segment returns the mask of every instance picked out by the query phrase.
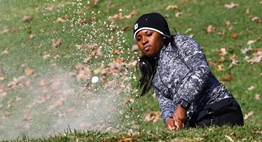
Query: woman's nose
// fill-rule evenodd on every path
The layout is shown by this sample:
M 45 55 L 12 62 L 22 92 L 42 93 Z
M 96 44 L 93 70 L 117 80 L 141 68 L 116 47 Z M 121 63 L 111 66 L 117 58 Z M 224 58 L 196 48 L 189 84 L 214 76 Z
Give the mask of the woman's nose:
M 148 42 L 148 39 L 145 37 L 142 38 L 142 43 L 144 44 Z

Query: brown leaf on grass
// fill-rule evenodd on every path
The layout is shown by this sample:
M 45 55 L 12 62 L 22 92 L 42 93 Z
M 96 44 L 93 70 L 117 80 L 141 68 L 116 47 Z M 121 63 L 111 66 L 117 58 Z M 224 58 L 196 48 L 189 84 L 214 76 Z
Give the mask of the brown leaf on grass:
M 74 111 L 74 109 L 73 108 L 69 108 L 69 109 L 62 110 L 57 113 L 58 117 L 61 118 L 67 116 L 67 114 Z
M 119 142 L 134 142 L 136 141 L 132 138 L 124 138 L 118 141 Z
M 29 113 L 25 110 L 23 110 L 23 118 L 26 122 L 27 121 L 31 120 L 33 115 L 31 114 L 33 113 Z
M 77 64 L 75 67 L 75 69 L 79 71 L 76 77 L 77 81 L 83 80 L 87 80 L 91 79 L 92 75 L 92 72 L 90 68 L 85 64 Z
M 58 17 L 56 21 L 58 23 L 65 23 L 67 20 L 67 18 L 62 17 Z
M 0 77 L 0 81 L 4 81 L 5 79 L 5 77 Z
M 26 76 L 30 76 L 31 75 L 35 72 L 34 69 L 28 68 L 26 68 L 25 71 Z
M 206 29 L 207 33 L 211 33 L 216 31 L 216 28 L 211 25 L 209 25 Z
M 113 5 L 112 1 L 108 1 L 106 5 L 107 8 L 111 7 L 112 3 Z
M 262 51 L 258 51 L 253 54 L 253 58 L 251 59 L 247 59 L 246 61 L 252 64 L 255 63 L 261 62 L 262 58 Z
M 182 12 L 176 12 L 175 17 L 177 17 L 177 18 L 184 13 Z
M 231 76 L 225 76 L 227 77 L 223 77 L 222 80 L 222 81 L 227 82 L 229 82 L 233 80 L 233 77 Z
M 252 86 L 251 86 L 246 90 L 250 91 L 254 89 L 256 87 Z
M 5 116 L 10 116 L 11 114 L 11 112 L 6 111 L 4 112 Z
M 220 33 L 219 31 L 218 34 L 223 36 L 226 32 L 225 28 L 224 31 L 223 29 Z
M 218 52 L 219 55 L 222 56 L 226 55 L 227 53 L 226 49 L 224 48 L 220 48 Z
M 252 130 L 251 133 L 254 134 L 261 134 L 262 136 L 262 131 L 256 130 Z
M 260 1 L 259 4 L 262 4 L 262 1 Z
M 82 25 L 87 23 L 87 20 L 85 19 L 80 19 L 79 21 L 80 25 L 81 23 Z
M 241 49 L 241 53 L 244 54 L 246 54 L 246 52 L 254 50 L 250 47 L 252 46 L 247 47 L 249 48 Z
M 237 57 L 234 53 L 231 57 L 230 55 L 230 60 L 232 61 L 229 66 L 229 68 L 234 67 L 232 66 L 237 66 L 239 61 L 238 62 Z
M 59 47 L 62 43 L 62 41 L 60 39 L 58 40 L 52 44 L 52 45 L 54 51 L 57 47 L 58 49 L 58 45 Z
M 197 137 L 199 138 L 194 138 L 194 141 L 203 141 L 205 139 L 201 137 Z
M 122 28 L 123 31 L 127 31 L 133 28 L 130 26 L 126 26 Z
M 246 14 L 249 14 L 250 12 L 249 6 L 246 10 Z
M 225 136 L 229 141 L 234 142 L 234 141 L 230 136 L 226 135 Z
M 260 94 L 255 94 L 255 98 L 256 100 L 260 100 Z
M 125 61 L 125 59 L 117 58 L 115 58 L 113 62 L 118 63 L 124 63 Z
M 12 82 L 8 83 L 8 87 L 11 87 L 9 88 L 14 87 L 15 87 L 19 85 L 20 83 L 24 82 L 26 77 L 24 76 L 22 76 L 18 78 L 14 78 Z
M 45 79 L 41 79 L 38 84 L 38 86 L 42 87 L 46 85 L 46 80 Z
M 108 20 L 113 21 L 111 20 L 116 21 L 122 19 L 123 19 L 122 12 L 119 12 L 115 14 L 116 15 L 110 16 L 108 18 Z
M 98 48 L 89 55 L 93 56 L 103 56 L 103 53 L 101 48 Z
M 237 38 L 237 34 L 235 33 L 231 33 L 231 37 L 235 39 Z
M 33 17 L 31 16 L 24 16 L 22 20 L 22 21 L 27 22 L 29 22 L 33 20 Z
M 224 62 L 226 60 L 224 56 L 221 56 L 218 60 L 218 62 Z
M 249 111 L 251 112 L 247 112 L 249 113 L 244 115 L 244 120 L 248 119 L 248 118 L 254 114 L 254 112 L 253 111 Z
M 114 49 L 112 52 L 112 54 L 118 54 L 122 51 L 118 49 Z
M 178 9 L 178 6 L 176 5 L 168 5 L 165 9 L 165 10 L 174 9 Z
M 224 65 L 222 64 L 218 64 L 220 65 L 216 65 L 217 69 L 218 72 L 223 71 L 224 71 Z
M 85 63 L 87 63 L 93 58 L 89 56 L 82 61 Z
M 133 103 L 134 101 L 134 99 L 129 98 L 125 98 L 124 100 L 125 104 Z
M 260 36 L 254 40 L 249 40 L 247 43 L 247 45 L 250 45 L 258 41 L 259 39 L 260 41 Z
M 154 124 L 157 120 L 161 119 L 161 115 L 160 111 L 151 111 L 147 114 L 146 115 L 144 120 L 147 121 L 153 121 Z
M 125 60 L 123 59 L 118 58 L 114 59 L 114 61 L 108 64 L 110 71 L 109 69 L 108 73 L 114 73 L 123 71 L 125 67 L 125 63 L 124 65 Z
M 255 21 L 259 20 L 259 17 L 257 16 L 251 15 L 248 17 L 252 20 L 250 21 Z
M 4 48 L 4 51 L 3 49 L 2 54 L 8 54 L 9 50 L 9 48 Z
M 87 44 L 85 50 L 86 51 L 90 50 L 91 49 L 92 50 L 100 46 L 97 44 Z
M 138 13 L 137 11 L 135 11 L 131 12 L 129 15 L 123 16 L 128 19 L 129 19 L 139 14 Z
M 235 7 L 239 6 L 239 4 L 236 4 L 232 2 L 229 4 L 225 4 L 225 7 L 229 9 L 231 9 Z
M 54 9 L 54 7 L 50 6 L 52 7 L 48 7 L 43 10 L 42 9 L 42 13 L 48 13 L 53 11 Z
M 29 130 L 31 127 L 30 122 L 26 122 L 25 127 L 26 130 Z

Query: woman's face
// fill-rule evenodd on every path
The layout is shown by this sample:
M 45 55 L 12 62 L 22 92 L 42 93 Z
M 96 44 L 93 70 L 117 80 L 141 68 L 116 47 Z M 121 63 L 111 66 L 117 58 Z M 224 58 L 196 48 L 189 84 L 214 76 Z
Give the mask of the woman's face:
M 149 57 L 153 57 L 157 55 L 160 51 L 163 46 L 164 43 L 163 36 L 157 32 L 156 32 L 152 30 L 140 30 L 136 35 L 136 41 L 139 48 L 141 52 L 145 55 Z

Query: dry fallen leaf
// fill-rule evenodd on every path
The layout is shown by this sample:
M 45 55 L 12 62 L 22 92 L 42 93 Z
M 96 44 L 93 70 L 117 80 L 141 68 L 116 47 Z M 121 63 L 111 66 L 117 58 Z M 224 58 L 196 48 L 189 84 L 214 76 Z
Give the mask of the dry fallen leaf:
M 216 28 L 211 25 L 209 25 L 206 29 L 207 33 L 211 33 L 216 31 Z
M 129 15 L 123 16 L 128 19 L 133 17 L 137 15 L 139 13 L 136 11 L 131 12 Z
M 262 131 L 256 130 L 252 130 L 251 133 L 256 134 L 261 134 L 262 136 Z
M 34 70 L 29 68 L 28 68 L 24 70 L 26 71 L 25 72 L 26 76 L 29 76 L 33 74 L 34 72 Z
M 262 59 L 262 51 L 258 51 L 253 54 L 253 58 L 251 59 L 246 59 L 247 62 L 251 63 L 251 64 L 260 62 Z
M 147 115 L 146 113 L 145 120 L 146 121 L 153 121 L 154 124 L 157 120 L 161 119 L 161 115 L 160 111 L 150 111 Z
M 230 136 L 226 135 L 225 136 L 229 141 L 234 142 L 234 141 Z
M 219 31 L 218 34 L 223 36 L 226 32 L 225 28 L 224 31 L 223 29 L 220 33 Z
M 241 49 L 241 53 L 244 54 L 246 54 L 246 52 L 254 50 L 250 47 L 252 46 L 247 47 L 249 48 Z
M 244 115 L 244 120 L 245 120 L 254 114 L 254 112 L 252 111 L 250 112 L 249 113 Z
M 28 22 L 33 20 L 33 17 L 31 16 L 24 16 L 22 20 L 26 22 Z
M 227 77 L 223 77 L 222 80 L 222 81 L 227 82 L 229 82 L 233 80 L 233 77 L 231 76 L 225 76 Z
M 237 34 L 236 33 L 232 33 L 231 36 L 232 38 L 236 39 L 237 38 Z
M 0 77 L 0 81 L 6 80 L 5 79 L 5 77 Z
M 230 55 L 230 60 L 232 61 L 229 66 L 229 68 L 234 67 L 232 66 L 237 66 L 239 61 L 238 62 L 237 57 L 234 53 L 231 57 Z
M 174 9 L 178 9 L 178 6 L 176 5 L 168 5 L 165 9 L 165 10 Z
M 182 12 L 178 12 L 175 14 L 175 18 L 176 16 L 177 18 L 184 13 Z
M 112 1 L 108 1 L 106 5 L 107 9 L 108 8 L 112 5 Z
M 58 40 L 52 44 L 53 50 L 54 50 L 63 43 L 60 41 L 62 40 Z
M 58 17 L 56 21 L 58 23 L 63 23 L 67 21 L 67 19 L 66 18 Z
M 260 94 L 255 94 L 255 98 L 256 100 L 260 100 Z
M 112 54 L 118 54 L 122 51 L 118 49 L 114 49 L 112 52 Z
M 232 2 L 229 4 L 225 4 L 225 7 L 229 9 L 231 9 L 235 7 L 239 6 L 239 4 L 236 4 Z
M 250 45 L 256 42 L 260 39 L 260 36 L 254 40 L 249 40 L 247 43 L 247 45 Z
M 247 90 L 251 91 L 252 90 L 256 87 L 252 86 L 250 86 Z
M 220 51 L 219 49 L 218 54 L 222 56 L 227 54 L 227 52 L 225 48 L 220 48 Z
M 216 65 L 217 69 L 218 72 L 223 71 L 224 71 L 224 65 L 222 64 L 218 64 L 220 65 Z
M 136 141 L 132 138 L 124 138 L 118 141 L 119 142 L 134 142 Z

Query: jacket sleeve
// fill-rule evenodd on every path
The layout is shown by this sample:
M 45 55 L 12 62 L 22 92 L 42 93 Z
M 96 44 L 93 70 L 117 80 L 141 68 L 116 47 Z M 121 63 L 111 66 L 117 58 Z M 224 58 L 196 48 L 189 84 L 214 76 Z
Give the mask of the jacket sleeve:
M 188 80 L 183 80 L 183 81 L 178 90 L 178 95 L 185 100 L 191 103 L 197 98 L 200 98 L 202 93 L 201 93 L 207 82 L 209 77 L 210 72 L 210 68 L 208 64 L 205 56 L 201 48 L 197 42 L 192 39 L 188 37 L 184 36 L 181 41 L 179 45 L 178 43 L 177 45 L 179 49 L 179 53 L 181 54 L 182 58 L 189 68 L 190 68 L 191 72 L 188 77 L 185 78 Z
M 163 96 L 160 91 L 159 91 L 156 89 L 154 89 L 154 91 L 156 94 L 160 107 L 161 111 L 161 115 L 163 119 L 164 123 L 168 118 L 172 118 L 173 117 L 174 109 L 175 111 L 175 106 L 172 100 Z

